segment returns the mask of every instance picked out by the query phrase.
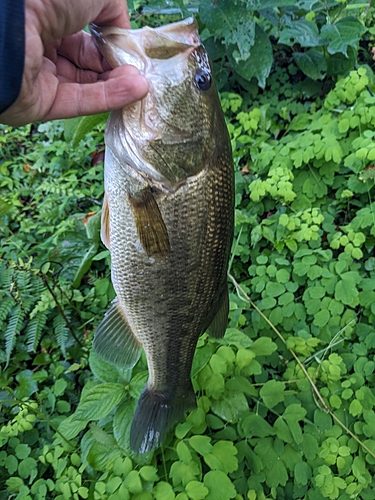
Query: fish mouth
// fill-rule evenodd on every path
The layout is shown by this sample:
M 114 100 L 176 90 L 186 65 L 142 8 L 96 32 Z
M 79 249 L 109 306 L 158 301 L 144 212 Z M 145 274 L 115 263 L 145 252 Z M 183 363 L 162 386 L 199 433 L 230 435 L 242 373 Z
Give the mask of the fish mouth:
M 130 64 L 138 68 L 142 74 L 144 74 L 149 60 L 155 59 L 159 60 L 166 60 L 171 59 L 181 54 L 189 53 L 196 48 L 201 45 L 198 32 L 198 27 L 195 18 L 191 17 L 181 21 L 168 25 L 153 29 L 146 26 L 140 29 L 126 29 L 110 26 L 101 26 L 91 23 L 89 26 L 90 32 L 98 49 L 113 68 L 126 64 Z

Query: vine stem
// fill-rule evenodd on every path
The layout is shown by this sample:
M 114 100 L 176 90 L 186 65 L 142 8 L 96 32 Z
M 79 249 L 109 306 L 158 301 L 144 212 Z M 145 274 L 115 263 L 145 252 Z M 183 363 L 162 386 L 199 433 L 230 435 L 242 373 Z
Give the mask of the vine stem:
M 0 401 L 3 403 L 14 403 L 19 406 L 24 406 L 31 412 L 43 420 L 62 438 L 71 448 L 75 449 L 75 447 L 59 430 L 45 414 L 39 410 L 32 407 L 29 402 L 25 401 L 21 401 L 15 398 L 13 399 L 7 400 L 5 399 Z
M 52 288 L 50 286 L 48 282 L 48 280 L 45 274 L 42 274 L 42 279 L 44 284 L 47 288 L 48 290 L 51 294 L 55 302 L 57 307 L 67 326 L 71 334 L 76 341 L 81 347 L 83 345 L 76 335 L 73 328 L 70 323 L 62 308 L 61 304 L 60 304 L 56 295 Z
M 346 426 L 332 411 L 324 400 L 317 387 L 305 367 L 296 354 L 292 349 L 288 348 L 289 351 L 292 355 L 308 380 L 310 384 L 314 394 L 321 404 L 325 412 L 329 414 L 362 448 L 374 458 L 375 458 L 375 453 L 370 449 Z M 284 337 L 272 323 L 256 305 L 246 293 L 241 286 L 228 271 L 228 276 L 235 287 L 238 295 L 242 300 L 246 300 L 261 316 L 267 323 L 285 345 L 286 345 L 286 341 Z

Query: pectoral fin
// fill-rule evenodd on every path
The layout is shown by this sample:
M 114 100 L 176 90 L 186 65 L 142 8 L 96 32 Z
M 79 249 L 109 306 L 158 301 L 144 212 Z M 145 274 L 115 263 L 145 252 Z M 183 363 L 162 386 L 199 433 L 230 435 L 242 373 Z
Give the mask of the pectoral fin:
M 116 298 L 100 323 L 94 335 L 93 348 L 96 354 L 104 360 L 122 368 L 132 368 L 136 363 L 140 356 L 142 347 L 132 332 L 127 322 L 124 314 L 117 298 Z
M 141 244 L 148 256 L 153 257 L 167 257 L 170 251 L 170 244 L 167 229 L 154 196 L 150 188 L 146 188 L 136 196 L 129 196 L 133 212 L 138 234 Z
M 221 302 L 219 309 L 209 327 L 207 331 L 212 337 L 216 338 L 220 338 L 224 336 L 227 326 L 228 322 L 229 306 L 229 301 L 228 290 L 226 289 Z
M 104 194 L 104 198 L 103 202 L 101 220 L 101 239 L 103 243 L 107 248 L 108 249 L 110 249 L 110 215 L 109 208 L 108 199 L 106 194 Z

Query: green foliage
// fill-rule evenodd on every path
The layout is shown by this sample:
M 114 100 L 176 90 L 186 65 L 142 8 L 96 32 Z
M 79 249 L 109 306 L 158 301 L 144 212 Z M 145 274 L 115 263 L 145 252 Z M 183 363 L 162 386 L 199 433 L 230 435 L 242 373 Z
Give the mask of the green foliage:
M 197 12 L 202 26 L 202 37 L 215 63 L 216 72 L 221 86 L 228 85 L 232 87 L 237 81 L 247 90 L 254 92 L 256 83 L 263 89 L 275 60 L 284 59 L 284 64 L 294 63 L 307 79 L 318 80 L 342 74 L 352 68 L 362 55 L 359 50 L 359 42 L 369 25 L 370 33 L 373 13 L 373 8 L 366 3 L 338 0 L 326 2 L 314 1 L 274 0 L 238 0 L 234 2 L 227 0 L 202 0 L 198 3 L 184 0 L 170 0 L 166 9 L 165 3 L 156 0 L 145 0 L 133 2 L 134 20 L 141 13 L 140 19 L 144 21 L 144 15 L 158 16 L 162 15 L 187 16 Z
M 0 362 L 0 498 L 22 500 L 207 500 L 374 499 L 375 432 L 374 351 L 375 341 L 375 228 L 374 171 L 375 81 L 370 66 L 355 66 L 359 39 L 364 48 L 375 32 L 364 27 L 373 7 L 347 2 L 315 2 L 274 1 L 234 3 L 244 15 L 227 31 L 225 22 L 237 13 L 223 1 L 199 3 L 200 27 L 217 64 L 223 64 L 218 77 L 231 90 L 221 94 L 235 159 L 236 201 L 235 236 L 230 267 L 231 284 L 229 326 L 223 339 L 217 341 L 205 335 L 199 340 L 192 371 L 198 406 L 169 435 L 162 449 L 140 456 L 129 449 L 129 433 L 136 403 L 149 375 L 144 355 L 132 370 L 120 370 L 100 360 L 90 349 L 93 332 L 114 295 L 109 276 L 109 252 L 100 244 L 99 231 L 102 184 L 103 116 L 14 129 L 1 126 L 0 191 Z M 273 44 L 275 67 L 266 80 L 268 62 L 253 59 L 261 31 Z M 132 18 L 139 22 L 138 11 L 143 5 L 142 15 L 156 24 L 156 2 L 132 1 Z M 254 90 L 250 77 L 265 81 L 265 91 Z M 178 0 L 176 17 L 193 6 Z M 239 83 L 249 91 L 236 94 Z M 317 88 L 313 78 L 325 79 Z

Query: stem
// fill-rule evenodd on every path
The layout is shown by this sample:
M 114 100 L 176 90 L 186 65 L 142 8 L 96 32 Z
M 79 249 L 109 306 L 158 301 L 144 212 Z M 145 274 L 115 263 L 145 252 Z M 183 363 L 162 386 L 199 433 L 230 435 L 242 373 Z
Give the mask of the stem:
M 74 449 L 75 447 L 52 423 L 50 419 L 43 413 L 36 409 L 32 408 L 30 404 L 29 403 L 25 401 L 21 401 L 17 399 L 13 399 L 9 400 L 1 400 L 1 402 L 10 403 L 14 403 L 20 406 L 26 406 L 30 412 L 34 414 L 39 418 L 45 421 L 68 445 Z
M 362 446 L 362 448 L 374 458 L 375 458 L 375 453 L 368 448 L 360 439 L 356 437 L 354 433 L 333 413 L 324 400 L 314 382 L 305 367 L 296 354 L 292 349 L 288 349 L 302 370 L 309 382 L 312 388 L 314 396 L 319 400 L 325 412 L 329 414 L 356 442 Z M 282 335 L 264 314 L 256 305 L 245 292 L 232 275 L 228 271 L 228 276 L 234 285 L 239 296 L 239 291 L 243 296 L 239 298 L 245 298 L 249 303 L 261 316 L 278 336 L 285 345 L 286 341 Z
M 76 341 L 81 347 L 83 345 L 76 335 L 73 328 L 63 310 L 61 304 L 60 304 L 56 295 L 52 288 L 50 286 L 48 282 L 48 280 L 45 274 L 42 274 L 42 278 L 43 282 L 51 294 L 55 302 L 60 314 L 61 314 L 71 334 Z

